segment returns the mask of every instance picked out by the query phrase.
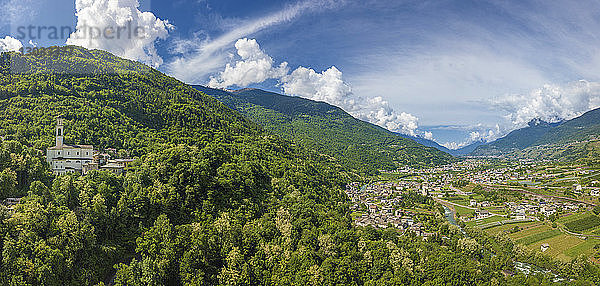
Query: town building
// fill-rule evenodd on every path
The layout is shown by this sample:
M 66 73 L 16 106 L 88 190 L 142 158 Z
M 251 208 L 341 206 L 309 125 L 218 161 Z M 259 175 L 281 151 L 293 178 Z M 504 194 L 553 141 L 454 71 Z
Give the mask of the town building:
M 70 145 L 64 144 L 64 123 L 63 118 L 57 116 L 57 123 L 55 131 L 56 145 L 47 149 L 47 161 L 55 175 L 60 175 L 77 172 L 82 173 L 84 169 L 84 167 L 93 162 L 94 150 L 93 146 L 89 145 Z
M 476 210 L 475 213 L 475 219 L 484 219 L 489 217 L 492 215 L 486 210 Z
M 514 219 L 519 220 L 526 220 L 527 218 L 525 213 L 523 212 L 518 212 L 514 215 Z

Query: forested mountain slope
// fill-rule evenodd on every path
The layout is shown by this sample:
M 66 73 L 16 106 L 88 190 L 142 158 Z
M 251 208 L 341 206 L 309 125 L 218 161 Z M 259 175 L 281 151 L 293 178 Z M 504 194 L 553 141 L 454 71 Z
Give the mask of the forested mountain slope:
M 470 234 L 480 240 L 466 239 L 456 227 L 440 223 L 438 233 L 427 240 L 389 228 L 385 230 L 352 227 L 347 198 L 343 192 L 344 185 L 355 178 L 326 157 L 295 145 L 267 132 L 219 102 L 174 79 L 139 64 L 117 58 L 105 52 L 63 48 L 59 54 L 22 55 L 8 52 L 0 56 L 0 137 L 0 191 L 1 196 L 24 196 L 14 210 L 0 205 L 0 285 L 415 285 L 492 285 L 505 283 L 537 285 L 542 278 L 517 276 L 508 281 L 501 273 L 518 257 L 527 255 L 508 240 L 496 240 L 481 234 Z M 68 175 L 53 177 L 44 160 L 44 149 L 52 144 L 54 117 L 60 114 L 65 120 L 66 142 L 126 149 L 139 159 L 125 175 L 94 171 L 84 176 Z M 559 265 L 562 272 L 570 278 L 599 282 L 597 269 L 581 261 Z M 442 213 L 433 213 L 430 221 L 443 221 Z
M 586 112 L 582 115 L 571 120 L 566 121 L 552 129 L 541 137 L 536 143 L 536 145 L 547 144 L 552 144 L 586 140 L 592 137 L 600 138 L 600 108 Z
M 330 155 L 339 161 L 342 165 L 368 173 L 373 173 L 380 169 L 395 169 L 404 165 L 417 166 L 429 166 L 448 163 L 454 160 L 452 156 L 432 148 L 421 145 L 412 140 L 369 123 L 356 119 L 341 109 L 323 102 L 318 102 L 298 97 L 287 96 L 256 89 L 245 89 L 237 91 L 228 91 L 213 89 L 201 86 L 193 86 L 199 90 L 214 97 L 230 107 L 237 110 L 266 129 L 285 138 L 293 141 L 306 148 L 315 150 Z
M 567 121 L 555 123 L 549 123 L 536 119 L 531 121 L 528 126 L 511 132 L 506 136 L 488 144 L 480 146 L 473 151 L 470 155 L 481 156 L 506 156 L 517 157 L 535 153 L 534 157 L 539 158 L 558 158 L 562 156 L 561 151 L 568 151 L 568 156 L 571 160 L 587 156 L 584 152 L 578 155 L 569 153 L 579 153 L 578 151 L 566 150 L 567 147 L 579 141 L 596 140 L 600 137 L 600 109 L 596 109 L 587 112 L 580 116 Z

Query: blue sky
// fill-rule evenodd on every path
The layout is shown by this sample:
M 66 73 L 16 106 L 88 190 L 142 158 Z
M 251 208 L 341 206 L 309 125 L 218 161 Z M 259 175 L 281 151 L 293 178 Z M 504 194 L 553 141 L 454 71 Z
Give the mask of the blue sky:
M 389 128 L 415 122 L 407 113 L 418 119 L 418 127 L 409 130 L 420 136 L 431 136 L 439 142 L 455 147 L 480 138 L 496 138 L 536 117 L 548 120 L 573 117 L 599 105 L 597 82 L 600 75 L 600 4 L 596 1 L 389 1 L 377 0 L 355 1 L 276 1 L 190 0 L 158 1 L 141 1 L 138 10 L 151 12 L 158 19 L 167 21 L 171 26 L 157 33 L 157 39 L 151 42 L 157 53 L 137 60 L 152 60 L 159 69 L 190 83 L 207 84 L 211 77 L 221 77 L 226 64 L 249 63 L 238 55 L 235 44 L 240 38 L 255 39 L 257 44 L 248 41 L 248 49 L 261 48 L 260 59 L 271 59 L 273 68 L 286 61 L 289 75 L 282 70 L 248 84 L 227 86 L 233 88 L 249 86 L 313 98 L 308 92 L 323 90 L 323 85 L 297 86 L 309 79 L 325 81 L 324 72 L 333 66 L 340 72 L 334 79 L 343 79 L 333 97 L 322 96 L 357 116 Z M 26 25 L 76 25 L 75 2 L 66 0 L 0 0 L 3 7 L 2 36 L 15 36 L 16 27 Z M 62 45 L 66 39 L 36 39 L 34 44 L 41 46 Z M 291 73 L 300 66 L 316 72 L 295 81 Z M 136 0 L 122 0 L 120 5 L 134 5 Z M 361 100 L 375 102 L 367 107 Z M 139 53 L 131 52 L 128 57 L 137 57 Z M 29 39 L 21 39 L 25 46 Z M 372 100 L 379 97 L 385 102 Z

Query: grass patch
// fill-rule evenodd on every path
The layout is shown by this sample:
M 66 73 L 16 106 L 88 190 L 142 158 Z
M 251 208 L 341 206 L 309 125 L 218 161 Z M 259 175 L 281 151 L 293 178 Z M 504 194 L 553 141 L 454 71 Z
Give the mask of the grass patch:
M 576 257 L 582 254 L 587 255 L 591 254 L 595 251 L 592 249 L 598 244 L 600 244 L 600 241 L 593 239 L 589 239 L 584 242 L 577 245 L 565 251 L 565 255 L 572 257 Z
M 550 230 L 545 232 L 539 233 L 533 235 L 527 236 L 517 240 L 517 243 L 528 245 L 544 240 L 560 235 L 562 233 L 558 230 Z
M 463 207 L 462 207 L 455 205 L 453 206 L 455 210 L 460 216 L 461 217 L 471 217 L 474 212 L 474 210 Z
M 582 218 L 565 223 L 565 227 L 570 231 L 575 232 L 579 232 L 587 230 L 595 227 L 600 226 L 600 218 L 597 216 L 593 215 L 589 215 Z

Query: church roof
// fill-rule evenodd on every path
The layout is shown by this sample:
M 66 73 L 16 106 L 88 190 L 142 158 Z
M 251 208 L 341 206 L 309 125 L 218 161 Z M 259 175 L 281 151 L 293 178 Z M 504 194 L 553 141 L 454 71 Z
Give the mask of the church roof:
M 48 148 L 48 150 L 55 150 L 72 149 L 93 149 L 93 146 L 91 145 L 70 145 L 64 144 L 62 147 L 56 146 Z

